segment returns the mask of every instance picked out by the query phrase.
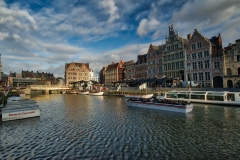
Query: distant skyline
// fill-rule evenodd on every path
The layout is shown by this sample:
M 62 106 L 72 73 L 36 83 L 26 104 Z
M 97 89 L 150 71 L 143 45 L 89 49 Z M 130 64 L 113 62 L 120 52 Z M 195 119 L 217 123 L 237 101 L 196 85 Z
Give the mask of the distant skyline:
M 216 36 L 220 33 L 223 40 L 223 47 L 225 47 L 230 43 L 235 43 L 235 39 L 240 39 L 240 0 L 180 0 L 176 1 L 172 0 L 153 0 L 149 1 L 141 0 L 69 0 L 0 0 L 0 41 L 1 59 L 3 68 L 2 71 L 7 74 L 11 71 L 19 73 L 23 70 L 46 72 L 53 73 L 55 77 L 64 77 L 65 63 L 77 62 L 82 63 L 89 63 L 90 67 L 95 73 L 100 71 L 102 67 L 113 62 L 117 63 L 121 59 L 124 61 L 137 60 L 137 55 L 146 54 L 150 44 L 157 45 L 165 44 L 165 33 L 168 37 L 168 26 L 174 22 L 175 31 L 179 30 L 180 35 L 187 39 L 187 34 L 193 33 L 194 29 L 198 29 L 205 37 L 209 38 Z

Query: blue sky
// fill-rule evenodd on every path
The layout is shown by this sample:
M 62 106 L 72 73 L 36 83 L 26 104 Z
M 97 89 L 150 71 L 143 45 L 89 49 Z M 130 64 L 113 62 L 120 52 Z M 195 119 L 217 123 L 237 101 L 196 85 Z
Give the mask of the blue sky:
M 103 66 L 112 62 L 118 62 L 121 58 L 123 61 L 136 60 L 138 55 L 147 53 L 150 44 L 159 45 L 165 42 L 165 33 L 168 33 L 168 27 L 173 21 L 175 26 L 175 31 L 179 30 L 180 35 L 186 38 L 188 33 L 192 33 L 196 27 L 203 35 L 209 38 L 216 36 L 220 33 L 223 39 L 223 47 L 227 46 L 230 42 L 234 43 L 236 39 L 240 39 L 240 0 L 180 0 L 176 1 L 172 0 L 153 0 L 149 1 L 143 0 L 46 0 L 0 0 L 0 39 L 1 59 L 4 73 L 8 73 L 12 71 L 19 73 L 23 70 L 46 72 L 52 73 L 56 76 L 64 77 L 65 63 L 75 62 L 84 63 L 90 62 L 90 68 L 96 72 L 100 70 Z

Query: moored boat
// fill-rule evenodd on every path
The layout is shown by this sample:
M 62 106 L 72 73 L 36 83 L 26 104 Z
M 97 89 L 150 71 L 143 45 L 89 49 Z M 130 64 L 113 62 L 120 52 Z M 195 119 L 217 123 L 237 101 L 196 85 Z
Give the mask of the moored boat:
M 145 99 L 140 98 L 130 98 L 129 100 L 128 98 L 127 104 L 128 106 L 144 108 L 155 109 L 159 110 L 168 111 L 184 113 L 188 113 L 192 111 L 193 110 L 193 106 L 190 102 L 184 101 L 172 101 L 164 99 L 164 100 Z
M 0 108 L 0 113 L 1 121 L 7 121 L 11 120 L 22 119 L 27 118 L 40 116 L 41 109 L 40 108 L 35 101 L 31 100 L 22 99 L 22 97 L 9 97 L 7 100 L 7 104 L 2 108 Z
M 125 94 L 125 96 L 124 94 L 125 98 L 152 98 L 153 96 L 153 94 L 145 94 L 141 95 L 131 94 Z
M 240 92 L 236 92 L 220 91 L 170 91 L 165 94 L 165 98 L 167 99 L 174 100 L 188 100 L 188 98 L 191 102 L 200 103 L 214 104 L 221 105 L 230 105 L 239 106 L 240 104 Z
M 104 92 L 89 92 L 88 95 L 98 96 L 102 96 Z

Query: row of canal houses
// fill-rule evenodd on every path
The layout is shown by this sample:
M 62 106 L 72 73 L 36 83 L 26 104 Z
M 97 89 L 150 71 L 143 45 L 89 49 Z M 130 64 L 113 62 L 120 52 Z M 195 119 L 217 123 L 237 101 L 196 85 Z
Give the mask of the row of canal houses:
M 138 55 L 136 63 L 134 60 L 124 62 L 121 60 L 117 63 L 113 62 L 103 67 L 100 72 L 100 83 L 104 83 L 106 85 L 124 80 L 135 79 L 150 79 L 156 77 L 160 78 L 165 77 L 172 77 L 184 82 L 188 80 L 194 81 L 197 83 L 204 83 L 206 87 L 225 88 L 240 87 L 240 40 L 236 40 L 236 44 L 230 44 L 223 49 L 222 44 L 222 38 L 220 34 L 209 39 L 203 35 L 196 29 L 194 30 L 193 34 L 188 34 L 186 39 L 179 35 L 179 31 L 175 32 L 174 29 L 174 24 L 169 26 L 169 33 L 168 38 L 166 35 L 166 43 L 158 46 L 150 45 L 147 53 L 143 55 Z

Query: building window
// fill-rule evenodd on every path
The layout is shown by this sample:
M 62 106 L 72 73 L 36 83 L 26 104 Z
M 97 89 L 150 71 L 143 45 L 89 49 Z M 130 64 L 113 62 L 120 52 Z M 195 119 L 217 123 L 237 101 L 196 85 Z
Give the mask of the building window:
M 204 57 L 209 57 L 209 51 L 204 51 Z
M 164 56 L 164 61 L 166 61 L 166 56 Z
M 171 70 L 171 64 L 169 62 L 168 66 L 168 70 Z
M 232 50 L 231 53 L 231 60 L 234 60 L 234 50 Z
M 198 58 L 202 58 L 202 52 L 198 52 Z
M 197 69 L 197 62 L 192 62 L 193 69 Z
M 198 42 L 197 45 L 198 48 L 202 48 L 202 43 L 200 42 Z
M 175 47 L 176 51 L 178 48 L 178 44 L 176 44 Z
M 175 63 L 172 63 L 172 68 L 174 71 L 175 67 Z
M 205 80 L 210 80 L 210 72 L 205 72 Z
M 176 69 L 179 69 L 179 62 L 176 62 Z
M 183 57 L 184 57 L 183 52 L 178 53 L 180 54 L 180 58 Z
M 220 67 L 220 62 L 214 62 L 214 67 L 215 69 L 219 69 Z
M 196 44 L 192 44 L 192 50 L 195 50 L 196 48 Z
M 197 73 L 193 73 L 193 81 L 197 81 Z
M 238 54 L 237 57 L 237 62 L 240 62 L 240 56 Z
M 170 60 L 170 55 L 169 56 L 168 54 L 167 59 Z
M 171 57 L 172 60 L 174 60 L 174 54 L 172 54 Z
M 162 73 L 162 66 L 160 66 L 159 69 L 159 73 Z
M 180 61 L 180 68 L 184 68 L 184 62 L 182 61 Z
M 205 68 L 209 68 L 209 60 L 205 60 L 204 63 L 205 61 Z
M 199 74 L 199 81 L 203 81 L 203 73 L 201 71 Z
M 232 76 L 232 72 L 230 68 L 227 68 L 227 76 Z
M 196 53 L 193 53 L 192 55 L 192 59 L 196 59 Z
M 163 62 L 162 61 L 162 58 L 159 58 L 159 63 Z
M 154 66 L 153 69 L 153 73 L 156 73 L 155 68 Z
M 179 54 L 177 52 L 175 55 L 176 60 L 178 57 L 179 59 Z
M 201 61 L 199 61 L 198 64 L 199 69 L 202 69 L 203 67 L 203 62 Z
M 167 70 L 167 64 L 164 64 L 164 70 Z
M 191 60 L 189 59 L 190 55 L 187 55 L 187 60 Z

